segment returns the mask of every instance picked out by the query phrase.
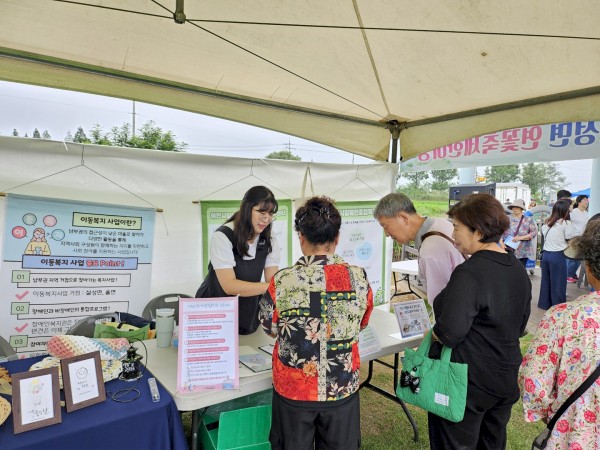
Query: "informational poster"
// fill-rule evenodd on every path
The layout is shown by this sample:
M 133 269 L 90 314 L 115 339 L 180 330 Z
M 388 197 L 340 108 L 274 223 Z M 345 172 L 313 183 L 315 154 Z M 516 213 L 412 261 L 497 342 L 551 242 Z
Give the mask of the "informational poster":
M 370 325 L 369 325 L 359 333 L 359 353 L 361 357 L 364 357 L 371 354 L 381 351 L 381 345 L 378 338 L 377 334 L 374 328 Z
M 136 308 L 140 313 L 150 296 L 152 250 L 155 210 L 148 208 L 139 208 L 14 195 L 8 194 L 6 200 L 5 222 L 3 230 L 2 263 L 0 267 L 0 284 L 3 300 L 0 304 L 0 326 L 12 346 L 20 355 L 31 356 L 46 353 L 46 343 L 53 335 L 63 334 L 77 321 L 92 315 L 117 311 L 129 312 L 136 301 Z
M 362 267 L 366 270 L 369 282 L 373 291 L 375 305 L 379 305 L 385 302 L 383 283 L 385 272 L 385 235 L 377 220 L 373 216 L 373 211 L 378 201 L 357 201 L 355 202 L 335 202 L 342 218 L 339 243 L 336 250 L 337 254 L 350 264 Z
M 216 200 L 200 201 L 202 227 L 203 271 L 204 278 L 208 272 L 210 241 L 213 234 L 218 228 L 231 218 L 232 215 L 239 210 L 240 205 L 240 201 Z M 286 267 L 292 265 L 292 235 L 291 231 L 292 217 L 292 202 L 288 199 L 278 200 L 278 211 L 273 222 L 272 234 L 278 241 L 280 248 L 280 268 Z
M 181 298 L 179 309 L 179 333 L 177 379 L 177 391 L 184 394 L 197 391 L 231 389 L 239 389 L 238 306 L 238 297 L 223 297 L 221 298 L 203 298 L 199 299 Z
M 415 300 L 397 302 L 392 304 L 399 326 L 400 332 L 390 336 L 400 339 L 404 339 L 423 334 L 432 327 L 427 310 L 423 299 L 417 299 Z

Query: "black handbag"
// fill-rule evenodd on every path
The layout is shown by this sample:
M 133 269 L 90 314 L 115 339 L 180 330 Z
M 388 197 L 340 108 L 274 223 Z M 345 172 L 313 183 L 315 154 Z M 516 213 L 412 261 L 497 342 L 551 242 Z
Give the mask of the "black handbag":
M 557 411 L 544 429 L 534 440 L 532 444 L 532 450 L 545 449 L 547 445 L 547 442 L 554 427 L 557 421 L 562 415 L 596 380 L 600 375 L 600 365 L 598 365 L 594 371 L 587 378 L 569 397 Z

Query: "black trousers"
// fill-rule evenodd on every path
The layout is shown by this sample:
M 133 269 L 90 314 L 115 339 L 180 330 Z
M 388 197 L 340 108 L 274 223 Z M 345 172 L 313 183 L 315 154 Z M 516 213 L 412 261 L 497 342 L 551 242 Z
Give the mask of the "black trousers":
M 506 448 L 506 427 L 510 418 L 512 406 L 519 398 L 518 392 L 513 398 L 503 398 L 492 395 L 469 383 L 468 388 L 465 414 L 463 420 L 458 423 L 451 422 L 433 414 L 428 413 L 428 420 L 430 443 L 431 449 L 438 450 L 501 450 Z
M 326 402 L 317 402 L 295 401 L 284 398 L 274 391 L 272 401 L 272 421 L 269 439 L 273 450 L 327 450 L 357 450 L 360 446 L 360 408 L 358 391 L 347 398 L 342 400 Z

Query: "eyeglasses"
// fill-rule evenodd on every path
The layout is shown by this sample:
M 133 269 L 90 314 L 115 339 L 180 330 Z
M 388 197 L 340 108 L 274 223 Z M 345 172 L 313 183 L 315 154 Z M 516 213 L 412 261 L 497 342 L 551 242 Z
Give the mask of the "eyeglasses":
M 265 220 L 272 221 L 276 220 L 276 216 L 275 213 L 271 212 L 262 211 L 253 208 L 252 210 L 257 213 L 258 213 L 259 217 L 259 219 L 264 221 Z

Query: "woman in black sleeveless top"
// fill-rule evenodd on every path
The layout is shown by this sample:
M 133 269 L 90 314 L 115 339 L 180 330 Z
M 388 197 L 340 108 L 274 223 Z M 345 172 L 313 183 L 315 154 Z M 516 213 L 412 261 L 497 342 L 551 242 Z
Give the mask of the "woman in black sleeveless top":
M 272 192 L 264 186 L 255 186 L 248 190 L 242 200 L 239 210 L 223 225 L 217 229 L 211 240 L 208 275 L 196 293 L 196 298 L 221 297 L 239 295 L 239 334 L 252 334 L 258 327 L 258 301 L 267 288 L 272 277 L 278 270 L 280 251 L 279 246 L 275 238 L 271 236 L 272 224 L 278 209 L 278 204 Z M 264 281 L 261 280 L 264 273 Z

